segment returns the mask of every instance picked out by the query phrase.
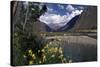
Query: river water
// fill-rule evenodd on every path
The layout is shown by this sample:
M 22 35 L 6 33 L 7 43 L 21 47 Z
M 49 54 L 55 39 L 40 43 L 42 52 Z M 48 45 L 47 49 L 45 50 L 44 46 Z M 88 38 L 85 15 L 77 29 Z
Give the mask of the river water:
M 96 61 L 97 59 L 97 39 L 86 36 L 54 36 L 50 37 L 47 37 L 47 39 L 60 39 L 60 41 L 61 45 L 59 45 L 63 48 L 64 52 L 64 54 L 67 58 L 69 56 L 72 61 L 73 62 L 77 62 L 92 61 Z

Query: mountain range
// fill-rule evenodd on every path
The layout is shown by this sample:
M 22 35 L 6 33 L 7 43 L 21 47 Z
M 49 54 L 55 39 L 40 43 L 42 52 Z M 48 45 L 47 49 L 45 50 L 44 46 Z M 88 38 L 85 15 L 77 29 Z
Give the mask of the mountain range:
M 88 8 L 87 6 L 87 10 L 86 8 L 81 15 L 78 15 L 72 18 L 67 24 L 62 27 L 60 27 L 60 28 L 55 30 L 51 28 L 46 24 L 40 21 L 35 22 L 33 25 L 33 31 L 36 32 L 70 32 L 68 31 L 73 32 L 75 32 L 77 30 L 89 30 L 87 29 L 91 30 L 89 29 L 95 29 L 96 31 L 97 27 L 97 7 L 95 6 L 89 6 Z

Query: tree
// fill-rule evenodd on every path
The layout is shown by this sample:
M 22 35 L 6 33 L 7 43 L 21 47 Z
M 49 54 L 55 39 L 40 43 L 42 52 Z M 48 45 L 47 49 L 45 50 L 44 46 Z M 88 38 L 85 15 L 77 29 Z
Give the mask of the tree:
M 43 47 L 40 45 L 43 43 L 42 38 L 37 36 L 36 34 L 32 33 L 32 25 L 35 24 L 33 23 L 37 21 L 37 17 L 38 19 L 39 17 L 42 13 L 42 12 L 40 14 L 40 11 L 43 11 L 39 8 L 39 2 L 38 4 L 37 2 L 38 5 L 33 5 L 35 4 L 31 2 L 27 2 L 28 3 L 26 4 L 24 3 L 27 3 L 23 1 L 13 1 L 11 2 L 12 12 L 12 30 L 13 28 L 12 33 L 13 33 L 12 36 L 13 39 L 12 40 L 13 43 L 11 44 L 13 45 L 12 52 L 12 57 L 13 57 L 11 65 L 26 65 L 29 57 L 26 59 L 24 59 L 23 55 L 26 54 L 27 56 L 26 52 L 27 50 L 32 49 L 37 50 Z

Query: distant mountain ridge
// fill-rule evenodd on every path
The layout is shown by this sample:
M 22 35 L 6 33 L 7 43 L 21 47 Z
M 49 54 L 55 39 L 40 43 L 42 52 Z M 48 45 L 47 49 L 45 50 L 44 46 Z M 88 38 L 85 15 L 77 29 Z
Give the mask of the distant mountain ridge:
M 46 27 L 46 31 L 49 32 L 63 32 L 67 31 L 73 27 L 74 27 L 75 24 L 80 15 L 76 15 L 78 16 L 73 17 L 67 24 L 62 27 L 58 28 L 60 29 L 55 30 L 51 28 L 47 25 Z
M 92 7 L 87 7 L 82 13 L 81 15 L 78 15 L 71 19 L 67 24 L 60 28 L 56 30 L 53 30 L 53 32 L 75 32 L 79 30 L 97 30 L 97 7 L 95 6 L 90 6 Z
M 62 27 L 58 28 L 60 29 L 55 30 L 51 28 L 45 23 L 38 21 L 33 24 L 33 31 L 36 32 L 63 32 L 68 30 L 72 28 L 72 26 L 73 28 L 75 24 L 80 15 L 76 15 L 78 16 L 73 17 L 67 24 Z
M 51 28 L 46 24 L 40 21 L 37 21 L 37 22 L 33 24 L 33 31 L 38 32 L 74 32 L 78 30 L 88 30 L 92 29 L 90 30 L 94 29 L 97 30 L 97 7 L 95 6 L 90 6 L 92 7 L 87 7 L 87 9 L 85 9 L 81 15 L 78 15 L 72 18 L 67 24 L 62 27 L 58 28 L 60 29 L 55 30 Z

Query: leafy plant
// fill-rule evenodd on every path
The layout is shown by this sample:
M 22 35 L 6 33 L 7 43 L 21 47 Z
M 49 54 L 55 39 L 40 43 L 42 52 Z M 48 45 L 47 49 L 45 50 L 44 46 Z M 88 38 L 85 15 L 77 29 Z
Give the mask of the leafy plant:
M 28 55 L 26 56 L 27 55 L 22 56 L 25 58 L 30 57 L 30 61 L 29 59 L 27 63 L 30 65 L 35 64 L 49 64 L 53 63 L 51 64 L 56 63 L 67 63 L 71 61 L 68 57 L 64 56 L 63 50 L 60 46 L 60 45 L 61 44 L 56 41 L 51 42 L 53 41 L 51 41 L 49 42 L 41 49 L 38 49 L 36 52 L 38 53 L 33 52 L 35 51 L 31 49 L 30 48 L 27 52 Z M 42 45 L 43 45 L 43 44 L 42 43 Z

